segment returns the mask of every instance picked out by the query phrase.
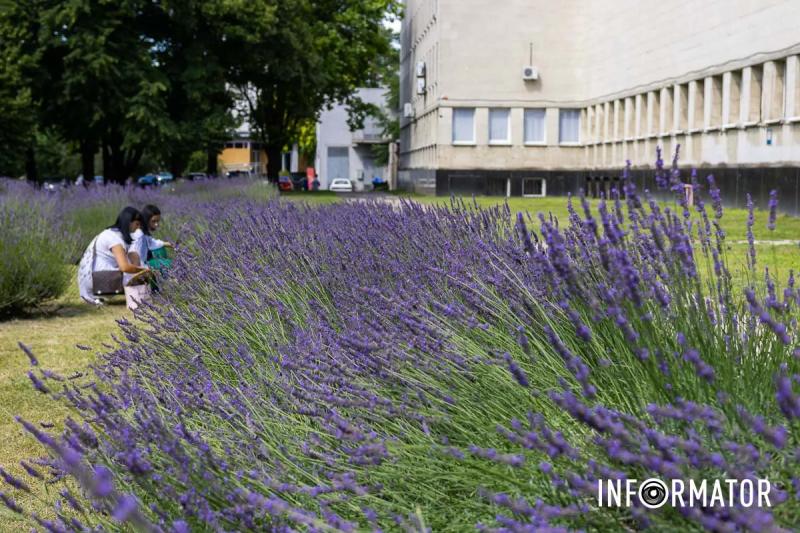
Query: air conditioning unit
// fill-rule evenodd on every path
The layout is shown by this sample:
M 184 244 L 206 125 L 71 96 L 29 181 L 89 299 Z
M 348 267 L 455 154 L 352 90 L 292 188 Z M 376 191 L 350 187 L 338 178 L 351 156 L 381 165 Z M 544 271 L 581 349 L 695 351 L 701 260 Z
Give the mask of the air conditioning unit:
M 528 81 L 538 80 L 539 76 L 538 69 L 533 66 L 525 66 L 522 72 L 522 76 L 523 80 Z
M 426 90 L 426 86 L 425 79 L 423 78 L 417 78 L 417 84 L 416 93 L 419 95 L 425 94 Z
M 409 102 L 405 102 L 403 108 L 403 114 L 404 118 L 413 118 L 414 114 L 413 105 Z
M 426 75 L 426 66 L 424 62 L 418 62 L 416 65 L 416 76 L 419 77 L 425 77 Z

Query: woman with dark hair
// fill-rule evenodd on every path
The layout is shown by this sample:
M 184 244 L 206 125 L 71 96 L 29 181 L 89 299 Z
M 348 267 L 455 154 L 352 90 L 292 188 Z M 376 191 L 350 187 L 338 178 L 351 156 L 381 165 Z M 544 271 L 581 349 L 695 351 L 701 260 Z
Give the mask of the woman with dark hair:
M 114 224 L 94 238 L 87 248 L 80 263 L 78 274 L 78 280 L 80 295 L 86 301 L 97 305 L 103 303 L 97 296 L 123 293 L 123 274 L 135 274 L 147 269 L 134 263 L 129 259 L 128 252 L 134 240 L 132 234 L 141 228 L 143 220 L 141 212 L 130 206 L 123 209 L 119 214 Z
M 161 220 L 161 213 L 159 208 L 154 205 L 147 205 L 142 210 L 142 223 L 141 232 L 137 232 L 134 236 L 134 242 L 130 249 L 130 253 L 134 262 L 138 261 L 142 265 L 146 264 L 152 257 L 152 251 L 166 247 L 174 247 L 171 243 L 153 237 L 151 234 L 159 228 Z

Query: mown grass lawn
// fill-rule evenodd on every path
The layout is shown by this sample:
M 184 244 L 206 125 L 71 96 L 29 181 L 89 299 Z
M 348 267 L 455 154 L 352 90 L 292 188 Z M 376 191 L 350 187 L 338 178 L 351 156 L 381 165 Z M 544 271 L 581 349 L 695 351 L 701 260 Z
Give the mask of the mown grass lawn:
M 93 308 L 81 302 L 74 283 L 66 295 L 43 310 L 24 317 L 0 323 L 0 435 L 3 441 L 0 450 L 0 464 L 11 473 L 27 479 L 33 492 L 31 496 L 16 490 L 14 496 L 18 502 L 31 509 L 36 509 L 45 517 L 51 512 L 45 505 L 34 501 L 46 491 L 60 490 L 60 486 L 51 487 L 27 477 L 19 464 L 20 460 L 41 456 L 44 452 L 36 440 L 24 431 L 13 417 L 20 416 L 35 424 L 53 424 L 59 429 L 69 412 L 63 405 L 34 390 L 26 373 L 30 367 L 28 359 L 18 346 L 18 342 L 25 342 L 38 358 L 40 366 L 66 377 L 78 372 L 89 372 L 86 367 L 93 359 L 93 352 L 79 350 L 75 345 L 82 344 L 102 349 L 101 343 L 110 341 L 116 326 L 115 320 L 122 317 L 132 318 L 123 298 L 112 299 L 108 306 Z M 28 530 L 26 523 L 20 520 L 4 506 L 0 506 L 0 532 Z

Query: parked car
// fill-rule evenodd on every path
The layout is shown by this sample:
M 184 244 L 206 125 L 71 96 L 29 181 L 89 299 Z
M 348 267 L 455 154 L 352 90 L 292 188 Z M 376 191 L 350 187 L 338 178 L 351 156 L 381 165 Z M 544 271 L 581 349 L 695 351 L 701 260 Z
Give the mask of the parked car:
M 159 183 L 157 175 L 153 174 L 148 174 L 138 177 L 137 184 L 141 186 L 151 186 L 156 185 Z
M 174 178 L 172 174 L 168 172 L 159 172 L 156 176 L 158 183 L 161 184 L 168 182 L 174 181 Z
M 280 191 L 293 191 L 293 184 L 290 176 L 285 174 L 279 176 L 278 183 L 278 187 Z
M 250 177 L 250 173 L 248 171 L 240 170 L 234 170 L 226 173 L 226 177 L 229 178 L 237 178 Z
M 353 192 L 353 187 L 352 183 L 349 179 L 337 178 L 332 181 L 329 188 L 330 191 L 339 192 Z
M 99 185 L 103 185 L 105 182 L 104 176 L 100 175 L 95 175 L 93 178 L 94 183 Z
M 205 173 L 201 172 L 192 172 L 187 175 L 187 178 L 191 181 L 200 181 L 207 180 L 209 176 Z
M 43 178 L 42 189 L 48 192 L 54 192 L 60 189 L 66 188 L 70 182 L 69 182 L 68 178 L 59 176 L 52 176 Z

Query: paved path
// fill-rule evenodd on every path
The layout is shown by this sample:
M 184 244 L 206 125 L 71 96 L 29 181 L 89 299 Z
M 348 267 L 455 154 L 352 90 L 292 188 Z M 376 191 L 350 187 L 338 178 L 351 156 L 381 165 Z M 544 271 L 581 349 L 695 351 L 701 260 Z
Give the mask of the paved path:
M 753 244 L 760 245 L 764 245 L 787 246 L 791 245 L 795 246 L 800 245 L 800 241 L 788 240 L 755 240 Z M 748 240 L 739 240 L 737 241 L 729 241 L 733 244 L 748 244 Z

